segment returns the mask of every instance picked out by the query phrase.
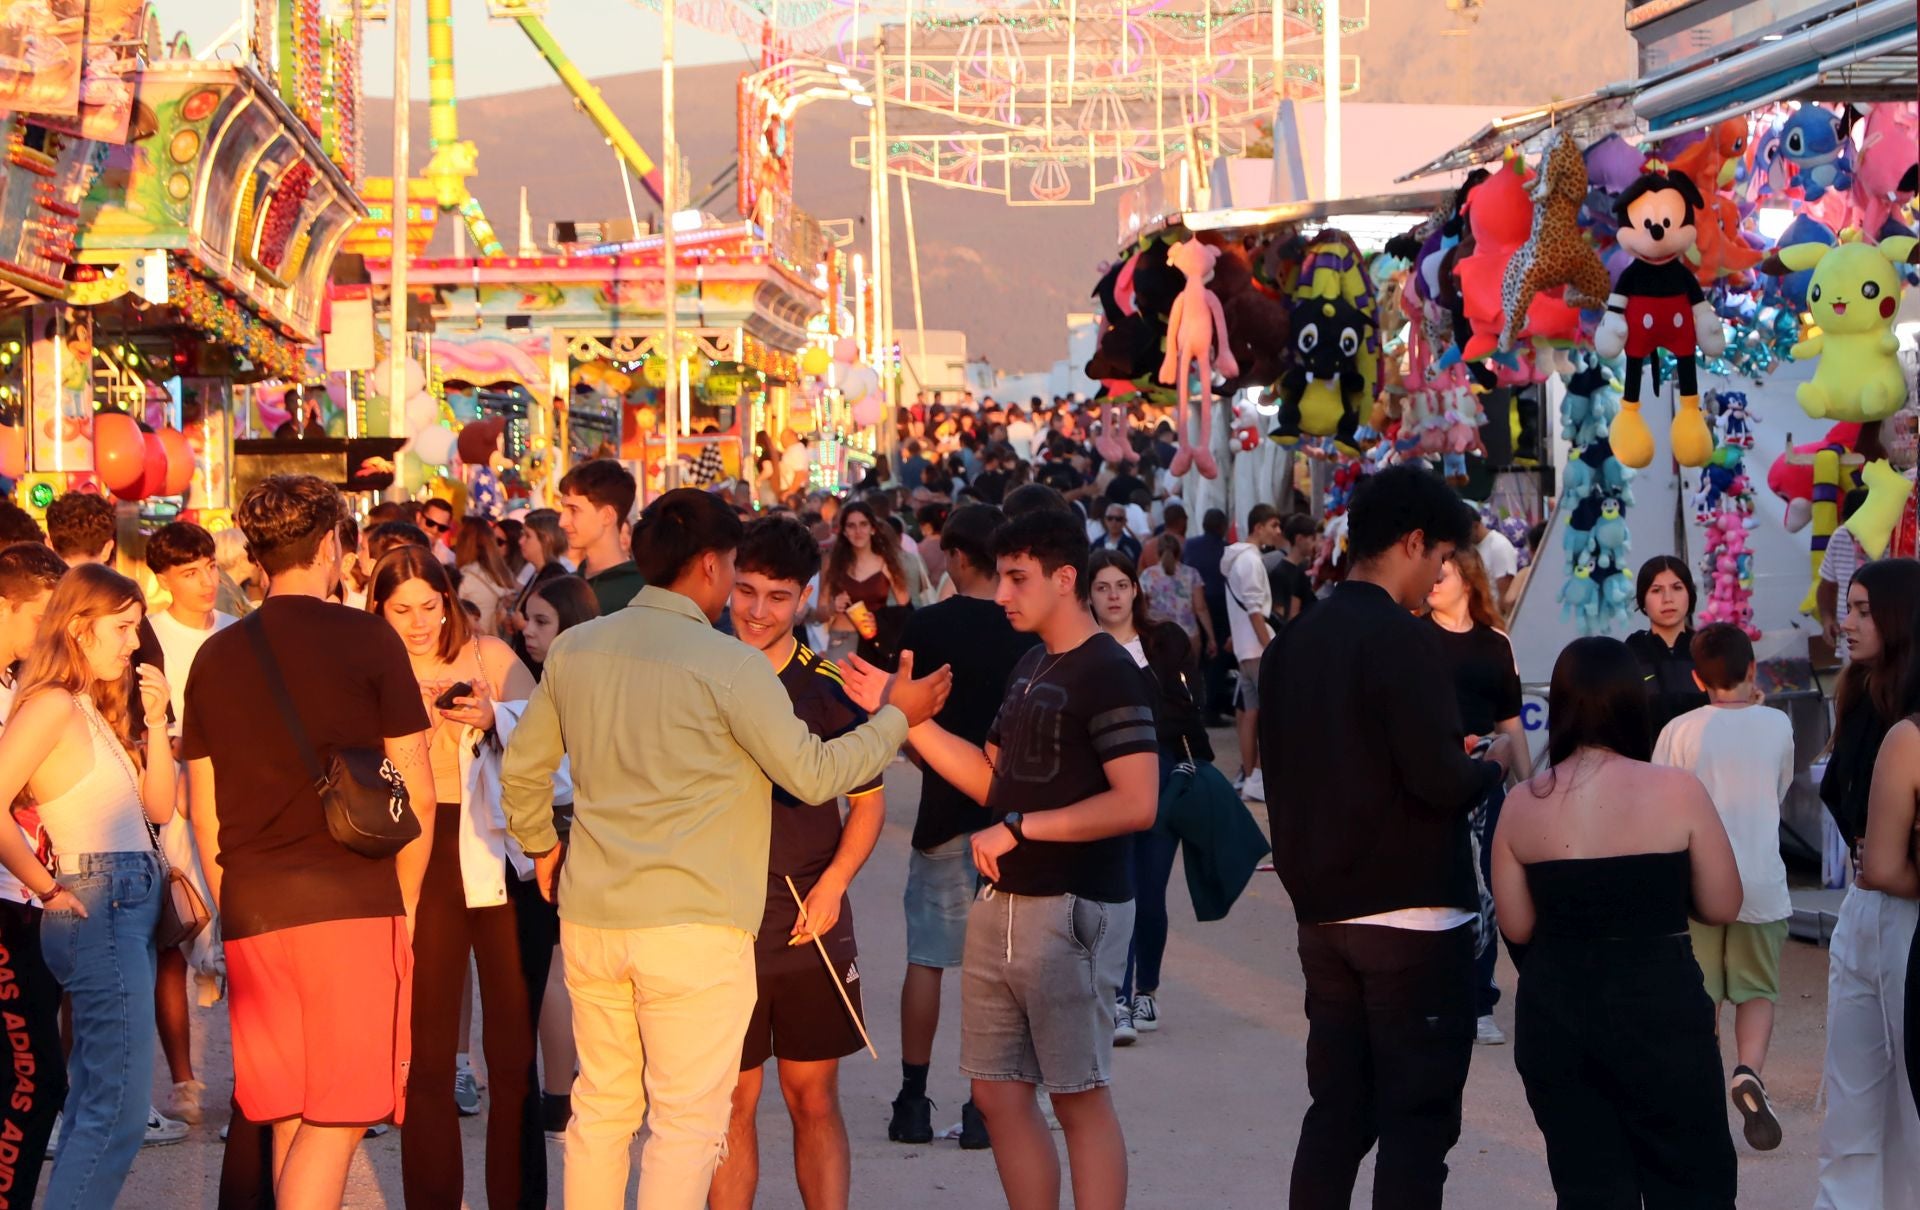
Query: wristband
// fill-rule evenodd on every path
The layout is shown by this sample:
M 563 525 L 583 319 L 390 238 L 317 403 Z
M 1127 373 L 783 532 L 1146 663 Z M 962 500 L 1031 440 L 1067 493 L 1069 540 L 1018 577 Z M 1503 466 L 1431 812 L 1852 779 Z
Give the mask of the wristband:
M 59 894 L 70 893 L 69 889 L 56 880 L 45 892 L 36 893 L 36 896 L 43 904 Z

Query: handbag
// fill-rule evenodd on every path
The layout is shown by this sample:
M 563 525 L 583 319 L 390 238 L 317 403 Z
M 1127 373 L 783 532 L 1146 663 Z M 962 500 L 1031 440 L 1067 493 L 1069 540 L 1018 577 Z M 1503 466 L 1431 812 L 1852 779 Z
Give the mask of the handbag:
M 322 803 L 330 836 L 349 851 L 373 860 L 392 857 L 421 835 L 421 825 L 411 806 L 404 778 L 380 750 L 363 747 L 336 747 L 323 766 L 300 719 L 256 613 L 242 621 L 261 664 L 267 684 Z

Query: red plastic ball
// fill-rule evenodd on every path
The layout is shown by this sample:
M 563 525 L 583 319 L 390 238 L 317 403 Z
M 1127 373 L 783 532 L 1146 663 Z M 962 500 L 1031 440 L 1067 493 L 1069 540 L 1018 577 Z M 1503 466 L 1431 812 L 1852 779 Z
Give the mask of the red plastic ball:
M 127 413 L 108 410 L 97 414 L 94 419 L 94 469 L 101 482 L 112 492 L 122 495 L 138 488 L 145 474 L 146 451 L 137 422 Z

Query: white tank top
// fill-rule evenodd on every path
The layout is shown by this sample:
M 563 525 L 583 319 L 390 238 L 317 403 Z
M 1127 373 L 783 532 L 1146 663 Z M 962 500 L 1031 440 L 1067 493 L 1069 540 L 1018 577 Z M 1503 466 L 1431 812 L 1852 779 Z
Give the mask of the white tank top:
M 91 698 L 83 694 L 73 694 L 74 701 L 88 721 L 91 736 L 93 764 L 89 771 L 67 791 L 39 805 L 40 819 L 57 855 L 65 856 L 95 853 L 150 851 L 152 844 L 142 819 L 137 776 L 132 759 L 97 712 Z

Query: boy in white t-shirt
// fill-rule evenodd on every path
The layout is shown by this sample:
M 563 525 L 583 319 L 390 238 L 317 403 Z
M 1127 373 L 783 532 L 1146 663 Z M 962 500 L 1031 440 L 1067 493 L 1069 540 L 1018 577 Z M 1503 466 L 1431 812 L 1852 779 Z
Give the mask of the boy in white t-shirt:
M 175 521 L 156 531 L 147 542 L 145 561 L 170 600 L 166 610 L 150 612 L 148 619 L 161 646 L 171 689 L 170 732 L 177 749 L 184 710 L 184 696 L 196 654 L 209 637 L 238 619 L 215 609 L 219 588 L 213 535 L 199 525 Z M 188 952 L 174 947 L 157 954 L 156 1007 L 161 1043 L 172 1076 L 173 1090 L 164 1110 L 169 1116 L 191 1124 L 202 1121 L 200 1095 L 205 1085 L 196 1078 L 192 1065 L 187 992 Z M 168 863 L 189 873 L 206 904 L 215 902 L 205 883 L 186 810 L 180 809 L 159 832 Z M 197 965 L 218 954 L 215 929 L 206 929 L 194 948 Z M 183 809 L 185 778 L 180 778 Z
M 1705 786 L 1725 827 L 1742 881 L 1743 904 L 1736 923 L 1717 927 L 1690 922 L 1693 948 L 1702 969 L 1706 989 L 1715 1004 L 1734 1003 L 1737 1059 L 1729 1094 L 1743 1115 L 1745 1139 L 1759 1151 L 1779 1147 L 1782 1132 L 1761 1079 L 1779 997 L 1779 962 L 1791 906 L 1779 841 L 1780 807 L 1794 776 L 1794 738 L 1786 713 L 1759 705 L 1752 643 L 1736 625 L 1718 623 L 1701 628 L 1691 643 L 1695 680 L 1709 696 L 1709 704 L 1672 720 L 1657 738 L 1654 763 L 1691 770 Z

